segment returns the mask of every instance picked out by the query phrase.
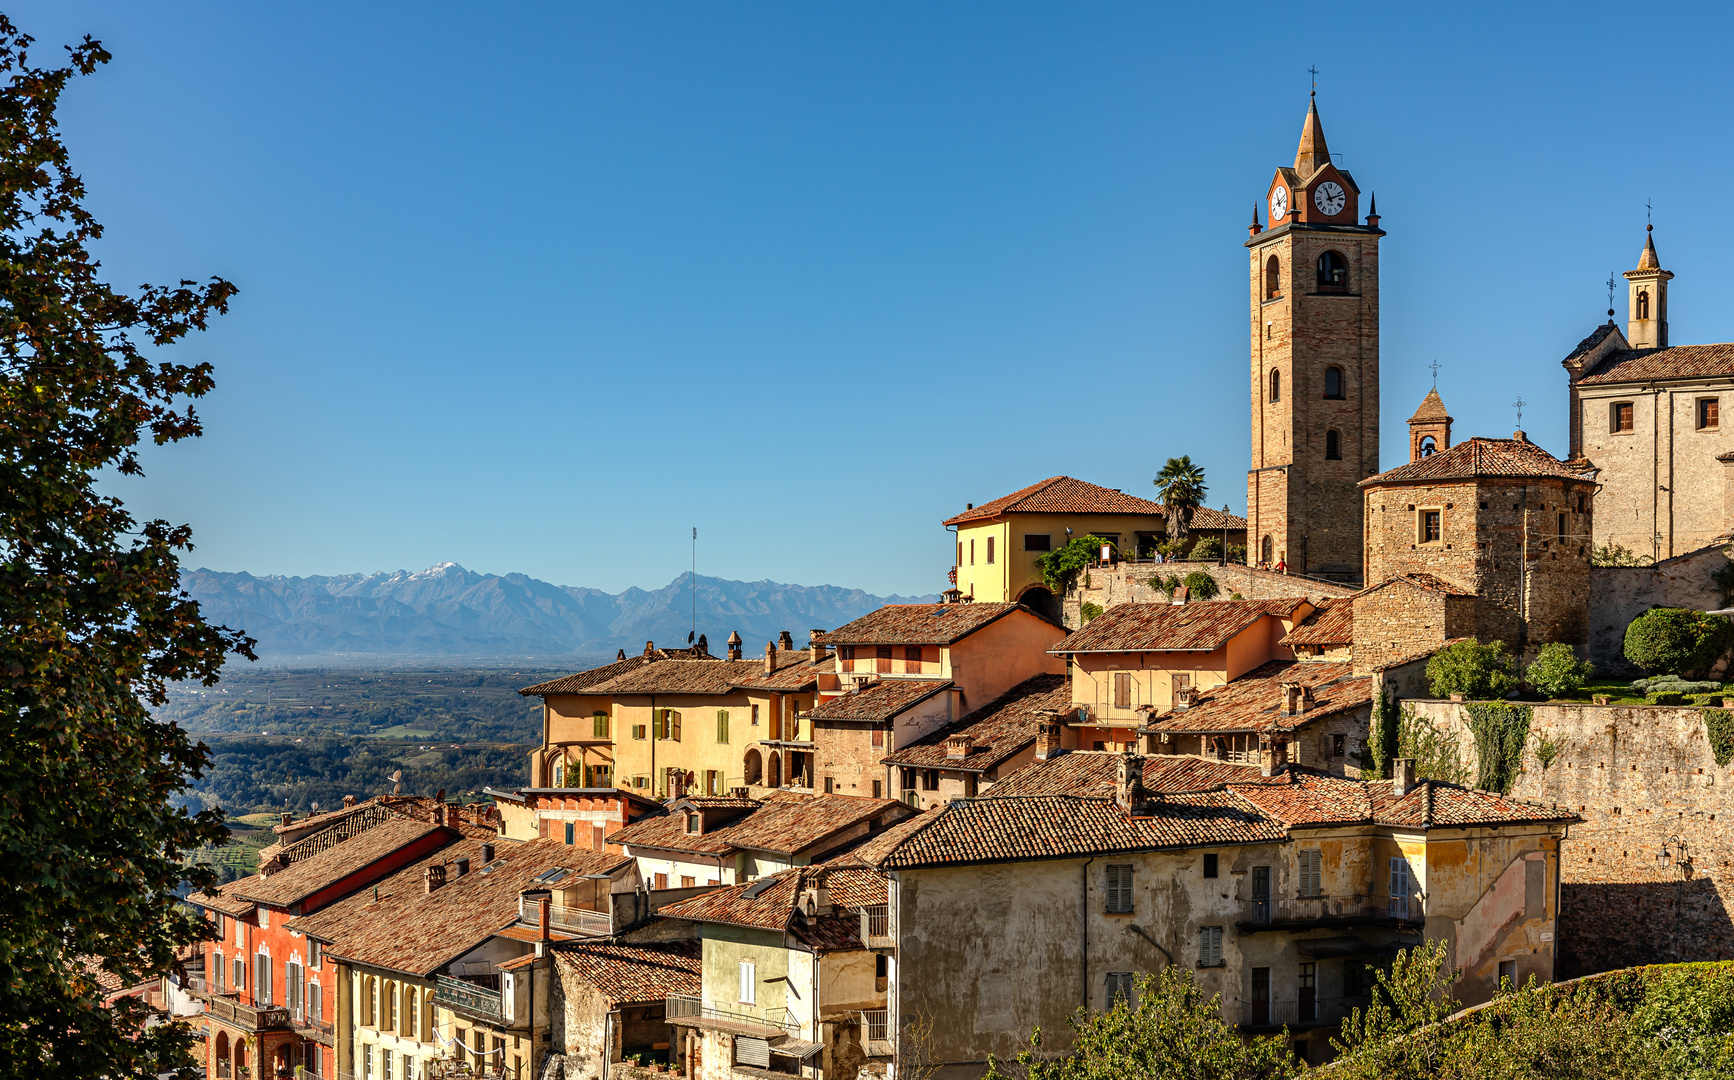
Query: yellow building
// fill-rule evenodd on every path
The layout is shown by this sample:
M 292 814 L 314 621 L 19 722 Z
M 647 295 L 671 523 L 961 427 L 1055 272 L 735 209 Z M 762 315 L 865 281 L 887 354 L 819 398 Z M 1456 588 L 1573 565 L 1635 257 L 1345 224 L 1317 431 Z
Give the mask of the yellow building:
M 1166 514 L 1162 504 L 1064 476 L 1055 476 L 948 518 L 942 524 L 957 531 L 955 585 L 963 596 L 982 602 L 1020 602 L 1056 620 L 1060 617 L 1059 599 L 1045 586 L 1038 560 L 1070 539 L 1095 534 L 1114 540 L 1121 555 L 1153 554 L 1156 543 L 1166 536 Z

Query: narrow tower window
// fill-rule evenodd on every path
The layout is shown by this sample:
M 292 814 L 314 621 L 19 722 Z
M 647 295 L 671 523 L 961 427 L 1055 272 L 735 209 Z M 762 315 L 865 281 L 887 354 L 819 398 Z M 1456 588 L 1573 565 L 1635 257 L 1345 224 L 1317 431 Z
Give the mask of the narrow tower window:
M 1324 384 L 1324 398 L 1329 399 L 1343 399 L 1345 396 L 1343 388 L 1343 373 L 1341 368 L 1333 365 L 1326 368 Z
M 1326 432 L 1325 449 L 1325 456 L 1327 460 L 1341 460 L 1340 433 L 1335 430 L 1330 430 Z
M 1270 391 L 1269 400 L 1272 402 L 1277 402 L 1281 400 L 1281 380 L 1280 371 L 1273 370 L 1270 375 Z
M 1349 282 L 1347 259 L 1340 253 L 1333 251 L 1326 251 L 1318 257 L 1318 287 L 1320 291 L 1342 292 L 1347 290 Z
M 1273 254 L 1268 260 L 1265 269 L 1265 296 L 1267 300 L 1281 298 L 1281 270 L 1279 257 Z
M 1650 301 L 1648 292 L 1644 290 L 1640 290 L 1637 294 L 1636 300 L 1637 304 L 1637 319 L 1642 320 L 1646 320 L 1650 318 Z

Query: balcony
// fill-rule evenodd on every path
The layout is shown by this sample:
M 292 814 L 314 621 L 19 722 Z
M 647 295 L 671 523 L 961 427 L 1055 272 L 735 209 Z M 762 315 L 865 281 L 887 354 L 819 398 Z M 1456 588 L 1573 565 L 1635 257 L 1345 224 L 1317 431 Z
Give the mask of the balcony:
M 895 941 L 889 926 L 888 905 L 867 905 L 860 909 L 860 938 L 868 949 L 891 949 L 895 947 Z
M 892 1056 L 895 1049 L 890 1038 L 888 1011 L 882 1009 L 861 1011 L 863 1048 L 868 1057 L 877 1057 Z
M 435 1001 L 495 1021 L 502 1019 L 504 1014 L 501 992 L 466 981 L 441 975 L 436 977 Z
M 1274 1030 L 1286 1027 L 1293 1030 L 1324 1026 L 1338 1027 L 1355 1007 L 1365 1007 L 1369 998 L 1363 996 L 1350 998 L 1340 997 L 1318 998 L 1307 993 L 1293 1000 L 1255 1000 L 1242 1003 L 1241 1027 L 1251 1030 Z
M 246 1031 L 257 1032 L 286 1029 L 290 1027 L 289 1009 L 282 1007 L 255 1007 L 242 1004 L 227 997 L 213 995 L 207 998 L 207 1014 L 236 1028 Z
M 291 1014 L 291 1024 L 294 1030 L 305 1037 L 310 1038 L 327 1046 L 334 1046 L 334 1023 L 328 1019 L 309 1017 L 299 1010 Z
M 550 929 L 581 936 L 609 936 L 612 932 L 610 913 L 590 910 L 558 906 L 550 906 Z M 540 927 L 540 906 L 537 902 L 520 897 L 519 920 L 522 924 L 532 927 Z
M 1254 898 L 1242 902 L 1242 917 L 1236 924 L 1241 934 L 1253 934 L 1265 931 L 1299 931 L 1360 926 L 1382 926 L 1397 929 L 1419 928 L 1425 921 L 1424 904 L 1419 898 L 1399 898 L 1383 901 L 1361 894 L 1292 898 Z
M 668 1022 L 755 1035 L 799 1034 L 799 1025 L 785 1008 L 763 1008 L 742 1004 L 717 1005 L 689 995 L 666 995 L 665 1000 L 665 1018 Z

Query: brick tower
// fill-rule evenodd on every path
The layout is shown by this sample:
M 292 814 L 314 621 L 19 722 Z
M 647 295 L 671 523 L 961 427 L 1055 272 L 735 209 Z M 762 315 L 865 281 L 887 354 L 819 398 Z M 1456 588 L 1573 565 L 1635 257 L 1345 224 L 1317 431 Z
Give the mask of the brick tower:
M 1309 107 L 1293 168 L 1278 168 L 1266 194 L 1270 228 L 1259 226 L 1256 210 L 1248 239 L 1251 323 L 1251 467 L 1248 480 L 1248 561 L 1284 562 L 1291 571 L 1350 579 L 1359 578 L 1363 562 L 1363 501 L 1357 483 L 1379 471 L 1379 370 L 1378 215 L 1374 204 L 1362 225 L 1357 223 L 1359 190 L 1351 175 L 1332 164 L 1315 101 Z

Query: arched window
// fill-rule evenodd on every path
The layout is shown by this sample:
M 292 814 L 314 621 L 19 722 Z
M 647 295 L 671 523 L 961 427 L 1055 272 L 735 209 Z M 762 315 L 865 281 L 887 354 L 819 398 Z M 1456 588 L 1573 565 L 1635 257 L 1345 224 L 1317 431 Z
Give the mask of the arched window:
M 1318 287 L 1320 291 L 1342 292 L 1347 290 L 1349 284 L 1348 261 L 1341 253 L 1334 251 L 1325 251 L 1318 257 Z
M 1326 433 L 1325 448 L 1325 456 L 1327 460 L 1341 460 L 1341 452 L 1339 431 L 1329 429 Z
M 1637 318 L 1640 320 L 1646 320 L 1650 318 L 1650 302 L 1648 292 L 1641 289 L 1637 294 L 1636 300 L 1637 306 Z
M 1267 534 L 1262 539 L 1260 560 L 1262 564 L 1268 564 L 1272 561 L 1274 549 L 1274 545 L 1273 538 Z
M 1324 384 L 1324 398 L 1329 399 L 1341 399 L 1345 397 L 1343 386 L 1343 372 L 1341 368 L 1333 365 L 1326 368 Z
M 420 998 L 419 989 L 411 988 L 409 992 L 407 1016 L 408 1022 L 408 1033 L 411 1038 L 419 1040 L 421 1036 L 420 1029 Z
M 1265 269 L 1265 299 L 1275 299 L 1281 297 L 1281 269 L 1279 257 L 1273 254 L 1268 260 Z
M 1431 435 L 1423 437 L 1420 446 L 1420 456 L 1425 457 L 1431 456 L 1437 452 L 1437 446 L 1435 438 Z
M 1272 370 L 1270 374 L 1270 387 L 1269 400 L 1272 402 L 1277 402 L 1281 400 L 1281 380 L 1280 371 L 1276 370 Z

